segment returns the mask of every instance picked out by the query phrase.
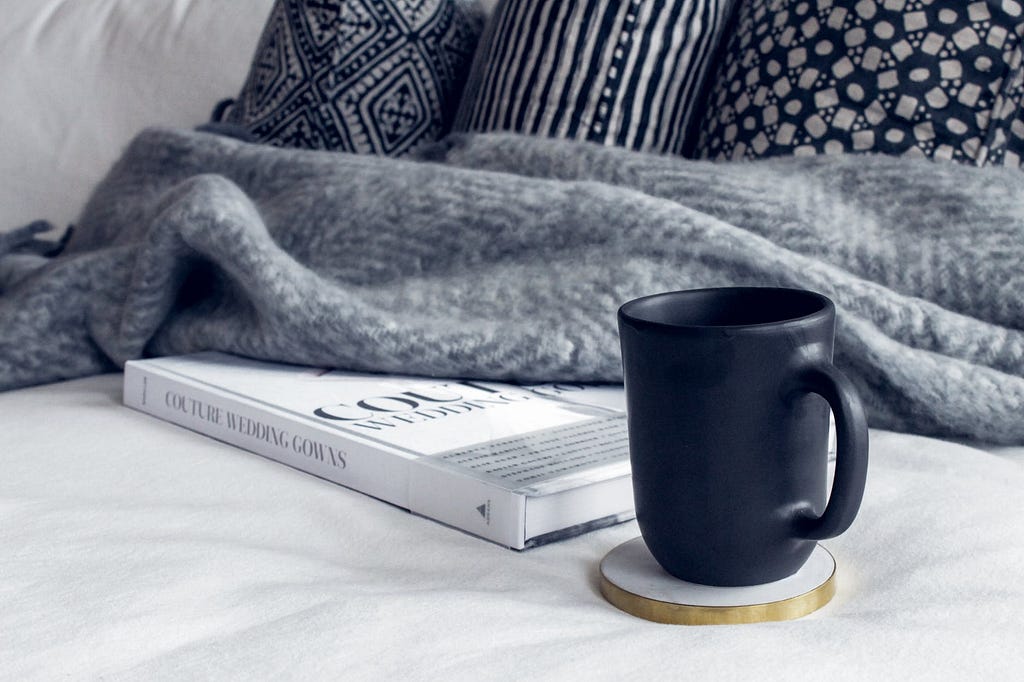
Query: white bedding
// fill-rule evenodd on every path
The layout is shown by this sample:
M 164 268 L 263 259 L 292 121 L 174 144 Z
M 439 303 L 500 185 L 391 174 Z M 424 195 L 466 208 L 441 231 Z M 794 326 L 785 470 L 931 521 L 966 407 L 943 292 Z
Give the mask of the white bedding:
M 595 679 L 1016 679 L 1023 667 L 1024 583 L 1024 448 L 1003 449 L 1000 455 L 945 441 L 873 431 L 872 460 L 864 506 L 851 531 L 826 545 L 838 559 L 839 590 L 832 604 L 802 620 L 772 624 L 694 628 L 647 623 L 614 609 L 597 592 L 598 562 L 607 551 L 639 533 L 633 522 L 523 553 L 510 551 L 120 406 L 120 374 L 0 394 L 0 670 L 9 679 L 247 679 L 570 679 L 587 670 Z

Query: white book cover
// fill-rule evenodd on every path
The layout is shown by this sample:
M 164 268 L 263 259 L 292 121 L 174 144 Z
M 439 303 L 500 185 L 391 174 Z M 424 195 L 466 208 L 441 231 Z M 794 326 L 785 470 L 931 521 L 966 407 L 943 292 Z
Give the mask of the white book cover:
M 129 362 L 125 374 L 125 403 L 132 407 L 494 541 L 520 549 L 633 517 L 623 388 L 574 384 L 515 385 L 483 381 L 352 373 L 255 361 L 216 352 Z

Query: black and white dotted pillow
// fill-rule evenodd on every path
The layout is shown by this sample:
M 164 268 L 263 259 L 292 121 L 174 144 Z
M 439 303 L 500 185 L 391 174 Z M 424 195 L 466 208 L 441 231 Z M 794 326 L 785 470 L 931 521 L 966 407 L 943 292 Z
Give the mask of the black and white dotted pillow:
M 981 165 L 994 163 L 1019 164 L 1024 135 L 1021 33 L 1024 26 L 1024 0 L 740 0 L 734 30 L 726 46 L 713 83 L 697 149 L 698 156 L 720 159 L 756 158 L 776 155 L 863 152 L 925 156 Z
M 434 141 L 449 130 L 472 60 L 481 21 L 470 0 L 276 0 L 262 35 L 246 81 L 224 121 L 244 129 L 256 141 L 282 146 L 402 156 L 422 143 Z
M 500 0 L 482 39 L 454 128 L 466 131 L 505 131 L 590 141 L 640 150 L 678 153 L 693 147 L 691 132 L 706 73 L 733 0 Z

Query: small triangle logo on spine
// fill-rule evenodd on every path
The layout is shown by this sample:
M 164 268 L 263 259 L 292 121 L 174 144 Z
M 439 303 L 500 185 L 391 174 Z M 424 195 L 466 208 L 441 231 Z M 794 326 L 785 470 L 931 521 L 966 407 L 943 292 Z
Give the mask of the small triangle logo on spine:
M 487 502 L 476 507 L 476 510 L 485 521 L 487 525 L 490 525 L 491 520 L 490 515 L 491 500 L 487 500 Z

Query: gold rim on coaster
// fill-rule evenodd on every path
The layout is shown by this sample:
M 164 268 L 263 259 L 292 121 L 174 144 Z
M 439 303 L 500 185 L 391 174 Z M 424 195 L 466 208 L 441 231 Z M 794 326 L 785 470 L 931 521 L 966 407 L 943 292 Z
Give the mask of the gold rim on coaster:
M 827 559 L 820 557 L 818 562 L 827 568 L 830 560 L 832 568 L 823 579 L 810 589 L 790 597 L 757 603 L 721 605 L 682 603 L 640 595 L 617 584 L 606 574 L 606 562 L 602 561 L 600 590 L 605 599 L 622 611 L 643 619 L 664 624 L 697 625 L 740 624 L 796 619 L 820 609 L 832 599 L 836 591 L 835 560 L 820 544 L 814 552 L 823 552 Z M 750 594 L 763 587 L 739 588 L 697 586 L 671 577 L 658 566 L 656 570 L 661 574 L 656 579 L 669 585 L 678 584 L 677 594 L 686 599 L 688 588 L 694 588 L 706 594 L 709 590 L 724 594 L 728 591 L 745 590 Z M 637 538 L 609 552 L 609 557 L 629 544 L 643 541 Z M 643 546 L 644 560 L 655 561 Z M 648 566 L 644 566 L 648 571 L 655 570 Z

